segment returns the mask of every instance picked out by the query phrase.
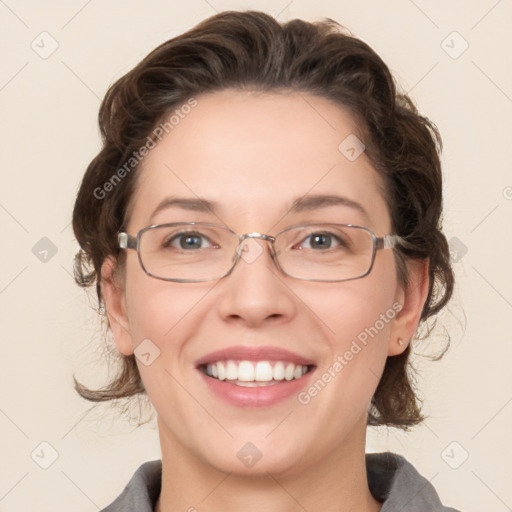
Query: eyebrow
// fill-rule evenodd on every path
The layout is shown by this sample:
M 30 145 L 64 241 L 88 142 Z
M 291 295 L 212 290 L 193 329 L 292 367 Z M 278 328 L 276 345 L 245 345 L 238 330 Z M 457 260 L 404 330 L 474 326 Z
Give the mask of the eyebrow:
M 369 221 L 369 217 L 368 213 L 360 203 L 342 196 L 329 194 L 316 194 L 310 195 L 302 196 L 294 200 L 288 210 L 288 213 L 297 213 L 315 210 L 331 206 L 344 206 L 349 207 L 357 211 Z M 172 197 L 168 197 L 161 201 L 150 216 L 150 221 L 156 214 L 165 209 L 176 207 L 189 211 L 218 214 L 219 208 L 219 204 L 213 201 L 200 198 Z

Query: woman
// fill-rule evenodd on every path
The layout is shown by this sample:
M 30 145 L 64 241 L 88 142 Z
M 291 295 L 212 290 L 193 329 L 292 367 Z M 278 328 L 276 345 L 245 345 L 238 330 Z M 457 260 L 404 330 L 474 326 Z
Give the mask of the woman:
M 408 97 L 397 92 L 386 64 L 363 42 L 346 34 L 332 20 L 313 24 L 296 19 L 282 25 L 260 12 L 223 12 L 157 48 L 109 89 L 99 112 L 104 147 L 87 168 L 75 205 L 72 225 L 81 248 L 76 261 L 76 279 L 83 287 L 95 283 L 100 304 L 104 306 L 122 365 L 119 376 L 105 388 L 93 391 L 76 382 L 77 391 L 88 400 L 103 401 L 146 393 L 157 413 L 162 459 L 143 464 L 123 492 L 105 511 L 243 510 L 446 511 L 433 488 L 403 457 L 391 453 L 365 454 L 366 425 L 388 425 L 407 429 L 424 419 L 407 373 L 411 342 L 418 328 L 446 305 L 454 288 L 448 246 L 440 227 L 442 196 L 439 135 L 433 124 L 418 114 Z

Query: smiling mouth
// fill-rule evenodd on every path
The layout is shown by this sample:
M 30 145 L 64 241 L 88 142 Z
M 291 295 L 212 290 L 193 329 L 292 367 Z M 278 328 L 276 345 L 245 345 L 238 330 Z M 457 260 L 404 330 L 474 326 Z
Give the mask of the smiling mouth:
M 260 361 L 238 360 L 225 360 L 201 365 L 199 368 L 204 374 L 211 378 L 244 387 L 255 387 L 270 386 L 299 379 L 313 370 L 314 365 L 301 365 L 286 361 Z

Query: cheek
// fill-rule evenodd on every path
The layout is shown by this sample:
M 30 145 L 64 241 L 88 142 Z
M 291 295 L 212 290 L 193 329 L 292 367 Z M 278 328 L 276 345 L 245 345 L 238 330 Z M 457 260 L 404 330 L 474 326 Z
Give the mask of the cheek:
M 134 257 L 128 261 L 126 279 L 126 305 L 132 341 L 135 348 L 143 339 L 149 338 L 158 344 L 169 338 L 172 329 L 191 311 L 208 289 L 203 283 L 178 283 L 159 280 L 147 275 L 140 266 L 135 254 Z
M 325 382 L 330 389 L 327 393 L 338 405 L 341 395 L 345 403 L 344 411 L 351 410 L 355 413 L 365 402 L 370 400 L 377 386 L 387 358 L 390 331 L 396 314 L 395 294 L 397 283 L 395 274 L 389 272 L 389 264 L 386 272 L 382 271 L 383 266 L 376 265 L 371 274 L 360 280 L 340 283 L 309 299 L 309 304 L 314 304 L 314 310 L 328 334 L 325 338 L 329 342 L 324 345 L 324 356 L 320 365 L 318 378 L 322 381 L 316 387 L 320 389 Z M 340 411 L 339 407 L 331 409 Z
M 201 303 L 212 284 L 207 288 L 204 283 L 185 284 L 160 281 L 145 275 L 141 276 L 137 275 L 130 283 L 132 293 L 127 293 L 127 307 L 131 336 L 139 372 L 150 400 L 159 412 L 171 409 L 179 410 L 189 399 L 176 382 L 183 382 L 183 376 L 189 376 L 184 370 L 189 369 L 192 360 L 188 354 L 190 350 L 188 341 L 194 336 L 194 326 L 200 325 Z
M 381 339 L 386 337 L 396 314 L 393 304 L 396 296 L 397 284 L 396 274 L 389 272 L 390 265 L 375 265 L 371 273 L 367 276 L 361 279 L 333 284 L 315 289 L 305 287 L 299 296 L 308 298 L 303 300 L 310 306 L 323 325 L 331 343 L 331 349 L 342 350 L 347 348 L 347 342 L 357 339 L 363 344 L 377 337 Z
M 332 332 L 329 345 L 326 349 L 326 357 L 323 361 L 323 370 L 341 377 L 337 379 L 345 392 L 352 390 L 346 396 L 362 397 L 360 395 L 372 395 L 384 366 L 387 357 L 390 328 L 395 314 L 390 297 L 385 297 L 379 294 L 361 296 L 354 294 L 349 296 L 343 295 L 336 305 L 334 299 L 329 305 L 325 304 L 325 316 L 331 319 L 329 327 Z

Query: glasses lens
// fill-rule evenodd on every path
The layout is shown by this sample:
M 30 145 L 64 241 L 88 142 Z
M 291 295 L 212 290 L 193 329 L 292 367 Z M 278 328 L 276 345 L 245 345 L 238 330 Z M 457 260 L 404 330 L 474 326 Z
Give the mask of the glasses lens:
M 365 275 L 371 267 L 374 248 L 372 233 L 364 228 L 331 224 L 318 224 L 289 229 L 280 234 L 276 242 L 276 251 L 279 263 L 284 272 L 296 278 L 310 280 L 333 281 L 352 279 Z
M 179 224 L 165 225 L 153 227 L 143 232 L 140 241 L 140 255 L 143 266 L 147 272 L 156 277 L 165 279 L 188 280 L 209 280 L 221 277 L 230 269 L 235 251 L 238 243 L 238 236 L 224 228 L 203 223 L 196 224 Z

